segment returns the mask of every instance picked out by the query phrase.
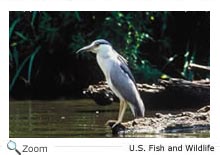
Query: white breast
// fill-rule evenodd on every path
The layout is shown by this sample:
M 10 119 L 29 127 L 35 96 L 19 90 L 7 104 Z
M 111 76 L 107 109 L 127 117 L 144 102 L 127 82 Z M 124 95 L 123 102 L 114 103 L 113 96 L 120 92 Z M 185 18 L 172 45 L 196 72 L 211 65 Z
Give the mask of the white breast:
M 104 53 L 106 54 L 101 53 L 97 53 L 97 54 L 96 58 L 99 65 L 105 76 L 107 82 L 110 88 L 115 94 L 118 97 L 123 100 L 123 98 L 117 90 L 113 85 L 110 78 L 110 70 L 112 67 L 114 63 L 120 63 L 120 62 L 117 58 L 118 54 L 112 51 L 113 52 L 106 53 L 108 54 Z
M 103 72 L 105 76 L 107 81 L 110 80 L 109 77 L 110 70 L 113 64 L 114 62 L 115 64 L 114 55 L 108 54 L 97 53 L 96 59 L 97 59 L 98 64 Z

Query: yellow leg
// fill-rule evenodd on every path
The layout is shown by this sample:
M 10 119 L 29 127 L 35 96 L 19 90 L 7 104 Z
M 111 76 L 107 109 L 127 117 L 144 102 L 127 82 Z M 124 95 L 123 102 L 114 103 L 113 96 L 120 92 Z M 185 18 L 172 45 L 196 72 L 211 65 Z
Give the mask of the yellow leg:
M 118 119 L 112 127 L 113 128 L 118 124 L 122 122 L 127 106 L 127 103 L 125 101 L 121 101 L 120 103 L 119 112 Z
M 127 106 L 127 105 L 126 101 L 120 101 L 119 112 L 118 116 L 118 120 L 117 121 L 113 120 L 108 120 L 106 123 L 107 126 L 109 123 L 115 122 L 113 126 L 111 127 L 113 128 L 118 124 L 122 122 L 124 116 Z
M 120 107 L 119 111 L 120 110 L 119 112 L 118 119 L 116 123 L 121 123 L 123 119 L 127 106 L 127 103 L 125 101 L 121 101 Z
M 124 105 L 124 101 L 120 101 L 119 109 L 118 118 L 119 120 L 119 116 L 120 116 Z

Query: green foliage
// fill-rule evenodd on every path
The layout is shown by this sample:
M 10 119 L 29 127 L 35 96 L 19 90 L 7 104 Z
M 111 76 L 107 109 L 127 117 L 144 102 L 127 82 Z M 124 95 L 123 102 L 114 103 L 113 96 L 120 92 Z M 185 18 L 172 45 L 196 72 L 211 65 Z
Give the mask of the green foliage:
M 153 32 L 153 28 L 149 25 L 155 20 L 154 13 L 155 12 L 111 12 L 105 17 L 105 21 L 101 27 L 104 27 L 104 30 L 99 30 L 102 32 L 101 33 L 98 38 L 111 38 L 111 41 L 116 48 L 128 61 L 130 66 L 135 73 L 136 74 L 141 76 L 138 77 L 141 77 L 142 81 L 147 81 L 155 79 L 157 79 L 163 74 L 157 69 L 152 67 L 148 60 L 144 58 L 140 55 L 146 51 L 141 51 L 140 47 L 145 43 L 150 41 L 154 41 L 150 34 L 151 33 Z M 164 14 L 168 14 L 165 11 Z M 116 34 L 113 37 L 112 34 Z M 142 19 L 141 21 L 140 23 L 140 19 Z
M 21 77 L 22 70 L 24 70 L 26 65 L 28 62 L 29 61 L 27 73 L 27 82 L 30 83 L 32 70 L 34 60 L 36 55 L 39 51 L 41 47 L 39 44 L 39 46 L 35 48 L 34 46 L 36 46 L 36 42 L 32 39 L 27 36 L 25 36 L 25 32 L 19 31 L 14 31 L 16 27 L 16 26 L 21 19 L 19 16 L 18 18 L 14 20 L 10 27 L 9 31 L 9 35 L 10 41 L 11 43 L 11 37 L 13 34 L 18 37 L 18 39 L 10 44 L 12 49 L 13 49 L 13 53 L 12 54 L 10 50 L 9 56 L 10 58 L 10 64 L 15 64 L 14 73 L 12 78 L 11 76 L 11 80 L 9 86 L 9 90 L 10 92 L 13 88 L 15 84 L 15 83 L 19 77 L 20 75 Z M 35 50 L 33 51 L 28 52 L 28 55 L 23 58 L 20 63 L 20 55 L 24 54 L 23 53 L 18 51 L 17 47 L 21 46 L 25 46 L 26 42 L 30 42 Z M 33 13 L 33 17 L 32 19 L 31 26 L 33 26 L 35 15 L 36 17 L 36 13 L 34 11 Z
M 37 14 L 37 12 L 35 10 L 32 15 L 31 24 L 32 28 L 34 28 L 34 24 Z
M 28 81 L 30 84 L 32 69 L 33 64 L 36 54 L 40 51 L 41 47 L 42 46 L 39 46 L 34 50 L 36 51 L 33 51 L 29 57 L 30 61 L 29 59 L 28 72 Z
M 34 75 L 42 76 L 46 76 L 51 74 L 62 78 L 60 81 L 63 81 L 63 70 L 67 72 L 72 72 L 74 79 L 76 75 L 84 75 L 80 66 L 80 61 L 86 57 L 87 59 L 94 58 L 90 55 L 83 55 L 84 57 L 74 55 L 74 51 L 90 43 L 96 39 L 102 38 L 110 41 L 115 49 L 128 60 L 130 67 L 135 75 L 137 81 L 148 82 L 155 82 L 158 78 L 181 77 L 188 79 L 194 79 L 195 73 L 187 69 L 190 62 L 195 62 L 199 60 L 204 64 L 209 64 L 209 45 L 206 41 L 209 40 L 209 12 L 123 12 L 119 11 L 111 12 L 35 12 L 10 12 L 9 44 L 10 48 L 9 54 L 10 68 L 10 91 L 13 90 L 15 84 L 19 77 L 26 80 L 31 85 L 33 81 L 33 77 L 38 78 Z M 93 76 L 93 73 L 99 70 L 95 65 L 89 65 L 84 68 L 88 68 L 88 75 Z M 65 56 L 69 54 L 76 57 L 69 62 Z M 85 79 L 78 78 L 78 83 L 86 83 Z M 54 66 L 56 66 L 52 69 L 47 69 L 43 72 L 44 68 Z M 204 53 L 203 50 L 208 52 L 199 57 L 199 53 Z M 207 45 L 200 41 L 205 39 Z M 47 71 L 55 71 L 53 74 Z M 204 37 L 201 40 L 201 33 Z M 98 76 L 96 73 L 94 76 Z
M 190 57 L 190 53 L 191 52 L 187 51 L 184 56 L 184 64 L 182 73 L 180 74 L 184 75 L 182 76 L 188 80 L 193 80 L 194 78 L 194 72 L 191 70 L 189 70 L 189 64 L 194 63 L 195 61 L 195 57 L 196 53 L 194 51 Z
M 33 62 L 36 55 L 39 51 L 40 50 L 40 46 L 36 48 L 35 51 L 34 51 L 28 56 L 24 59 L 20 65 L 18 65 L 18 59 L 16 56 L 14 60 L 17 62 L 16 66 L 18 66 L 15 73 L 9 86 L 9 91 L 11 91 L 14 86 L 16 81 L 21 73 L 22 69 L 24 69 L 25 66 L 28 61 L 29 61 L 28 70 L 28 82 L 30 82 L 32 69 Z M 15 48 L 16 53 L 18 53 L 16 49 Z
M 18 18 L 14 20 L 9 29 L 9 40 L 11 37 L 15 27 L 20 20 L 20 18 Z

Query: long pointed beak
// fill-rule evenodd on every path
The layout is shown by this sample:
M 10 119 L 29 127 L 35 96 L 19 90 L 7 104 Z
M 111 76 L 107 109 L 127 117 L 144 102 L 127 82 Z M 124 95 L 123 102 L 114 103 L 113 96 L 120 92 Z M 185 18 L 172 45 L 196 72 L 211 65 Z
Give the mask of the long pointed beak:
M 93 47 L 93 45 L 91 44 L 89 45 L 84 47 L 76 51 L 76 54 L 79 54 L 81 52 L 91 51 Z

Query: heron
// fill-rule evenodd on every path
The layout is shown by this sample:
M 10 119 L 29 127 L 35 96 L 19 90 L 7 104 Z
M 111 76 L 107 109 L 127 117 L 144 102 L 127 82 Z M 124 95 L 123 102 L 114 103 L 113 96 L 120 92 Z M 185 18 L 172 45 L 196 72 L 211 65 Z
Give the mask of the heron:
M 96 59 L 98 64 L 105 76 L 108 85 L 115 95 L 119 98 L 120 102 L 118 118 L 117 120 L 109 120 L 106 124 L 111 123 L 109 122 L 114 122 L 114 124 L 112 128 L 116 126 L 118 124 L 122 123 L 123 119 L 127 106 L 128 104 L 130 108 L 133 115 L 135 119 L 137 118 L 144 117 L 145 113 L 145 108 L 142 100 L 139 93 L 134 77 L 131 72 L 128 66 L 127 60 L 121 55 L 117 52 L 114 49 L 110 43 L 106 40 L 102 39 L 99 39 L 94 41 L 90 44 L 80 49 L 75 53 L 77 53 L 86 52 L 84 51 L 95 53 L 96 55 Z

